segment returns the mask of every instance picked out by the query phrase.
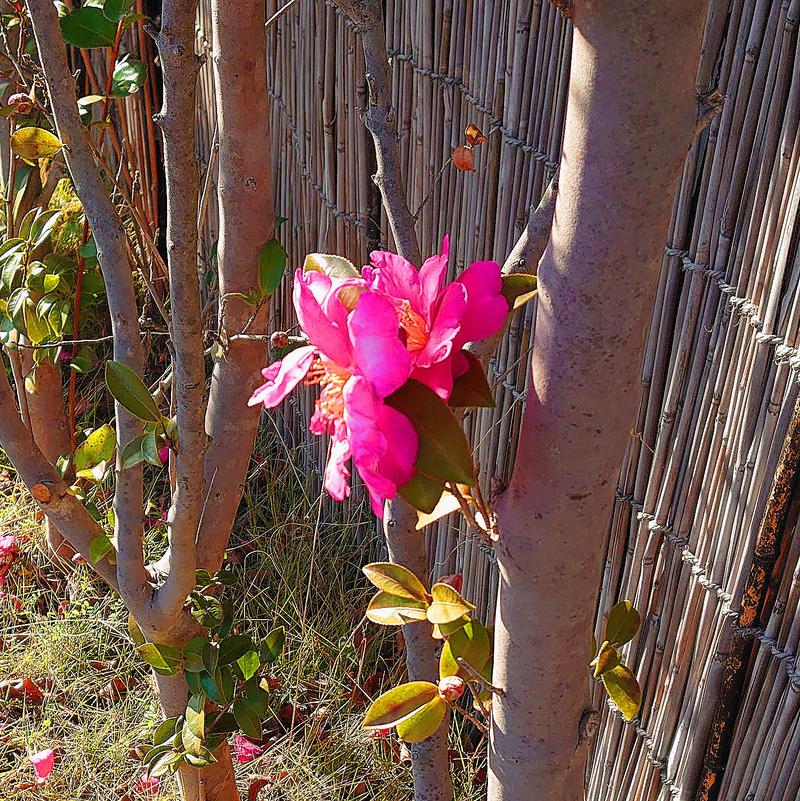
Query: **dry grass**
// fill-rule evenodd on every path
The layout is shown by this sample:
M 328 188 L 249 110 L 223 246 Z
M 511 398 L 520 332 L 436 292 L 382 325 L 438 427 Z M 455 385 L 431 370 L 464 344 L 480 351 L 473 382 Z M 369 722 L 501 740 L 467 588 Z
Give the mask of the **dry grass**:
M 369 593 L 359 567 L 375 556 L 374 526 L 362 509 L 351 509 L 344 519 L 330 520 L 331 507 L 313 488 L 302 452 L 288 453 L 265 439 L 260 444 L 228 556 L 240 578 L 238 616 L 242 629 L 258 635 L 279 624 L 288 631 L 285 653 L 272 672 L 282 685 L 274 691 L 274 735 L 264 756 L 236 768 L 243 799 L 256 779 L 272 779 L 258 794 L 259 801 L 335 801 L 358 798 L 394 801 L 411 798 L 409 765 L 398 761 L 398 743 L 367 740 L 359 727 L 365 699 L 402 676 L 395 632 L 363 623 L 363 613 Z M 0 502 L 0 532 L 17 534 L 25 543 L 7 590 L 22 603 L 18 611 L 8 596 L 0 606 L 3 645 L 0 655 L 0 681 L 29 677 L 45 689 L 39 706 L 12 699 L 0 705 L 0 801 L 30 797 L 47 801 L 138 801 L 130 791 L 141 771 L 132 750 L 146 741 L 160 714 L 150 680 L 127 635 L 126 614 L 120 601 L 80 568 L 67 583 L 46 563 L 41 528 L 18 485 Z M 483 787 L 472 778 L 483 762 L 466 758 L 460 746 L 469 733 L 453 732 L 458 801 L 481 798 Z M 18 789 L 34 777 L 26 755 L 47 747 L 55 748 L 61 758 L 44 788 Z M 123 698 L 109 699 L 108 685 L 115 677 L 132 686 Z M 158 800 L 170 801 L 176 797 L 173 782 L 162 780 Z M 155 554 L 163 547 L 163 530 L 154 528 L 148 544 Z M 299 712 L 294 725 L 287 723 L 287 703 Z M 157 484 L 151 490 L 158 507 Z

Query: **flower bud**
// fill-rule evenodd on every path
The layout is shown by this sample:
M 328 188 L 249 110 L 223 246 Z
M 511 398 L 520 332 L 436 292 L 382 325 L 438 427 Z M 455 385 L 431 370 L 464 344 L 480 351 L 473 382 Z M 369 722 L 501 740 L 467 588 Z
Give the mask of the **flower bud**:
M 460 573 L 454 573 L 442 577 L 438 579 L 439 583 L 447 584 L 460 593 L 462 589 L 463 579 L 463 575 Z
M 270 338 L 270 342 L 273 348 L 279 349 L 287 347 L 289 343 L 289 337 L 285 331 L 277 331 L 272 333 Z
M 27 115 L 33 110 L 33 101 L 26 93 L 15 93 L 8 98 L 7 105 L 14 108 L 14 114 Z
M 459 676 L 448 676 L 441 679 L 438 684 L 438 694 L 444 700 L 450 702 L 454 702 L 458 700 L 464 692 L 465 682 Z

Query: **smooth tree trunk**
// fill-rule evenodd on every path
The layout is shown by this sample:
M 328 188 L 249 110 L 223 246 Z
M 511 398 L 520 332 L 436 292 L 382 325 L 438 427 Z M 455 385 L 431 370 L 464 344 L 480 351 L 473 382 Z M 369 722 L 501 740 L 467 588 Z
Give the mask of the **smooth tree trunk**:
M 33 369 L 33 378 L 31 390 L 26 392 L 26 398 L 32 435 L 42 453 L 48 461 L 54 464 L 61 455 L 70 453 L 71 447 L 70 434 L 62 386 L 61 368 L 48 359 L 41 362 L 34 368 L 30 350 L 22 352 L 23 371 L 29 375 Z M 51 556 L 60 558 L 62 566 L 76 553 L 53 523 L 46 517 L 45 522 L 46 537 Z
M 565 138 L 552 236 L 539 268 L 539 299 L 528 404 L 512 483 L 498 501 L 500 589 L 495 628 L 494 683 L 506 691 L 494 702 L 489 762 L 489 801 L 577 801 L 583 798 L 586 745 L 578 747 L 580 720 L 589 702 L 588 661 L 604 541 L 618 469 L 639 398 L 638 377 L 647 321 L 651 310 L 675 190 L 696 117 L 695 81 L 705 8 L 695 0 L 667 0 L 649 5 L 631 0 L 578 2 L 574 9 L 574 40 Z

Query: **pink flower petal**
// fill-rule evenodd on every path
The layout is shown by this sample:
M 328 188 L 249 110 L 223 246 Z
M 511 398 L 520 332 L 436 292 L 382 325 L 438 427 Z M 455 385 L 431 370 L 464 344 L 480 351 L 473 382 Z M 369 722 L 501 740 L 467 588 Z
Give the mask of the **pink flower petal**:
M 421 367 L 426 367 L 446 359 L 453 347 L 453 342 L 461 330 L 462 321 L 468 308 L 467 291 L 464 285 L 456 281 L 447 286 L 435 311 L 427 343 L 417 357 L 416 364 Z
M 330 454 L 325 472 L 324 485 L 329 494 L 336 500 L 341 501 L 350 495 L 351 490 L 349 482 L 350 472 L 346 465 L 351 456 L 351 452 L 346 423 L 342 420 L 338 420 L 335 426 L 334 434 L 332 438 Z
M 368 379 L 381 397 L 386 397 L 404 384 L 408 377 L 411 365 L 411 357 L 399 337 L 397 314 L 391 302 L 385 298 L 371 291 L 364 291 L 361 296 L 355 309 L 349 318 L 348 325 L 353 346 L 354 359 L 356 371 Z
M 143 795 L 147 797 L 152 797 L 156 795 L 159 789 L 159 778 L 157 777 L 141 776 L 132 788 L 135 795 Z
M 424 384 L 430 388 L 443 400 L 447 401 L 452 393 L 454 374 L 453 365 L 454 363 L 452 359 L 446 359 L 428 367 L 418 367 L 413 370 L 410 377 Z M 456 355 L 460 355 L 460 350 Z
M 443 285 L 446 275 L 449 252 L 449 236 L 445 235 L 442 244 L 442 254 L 432 256 L 426 260 L 420 269 L 419 276 L 421 287 L 421 310 L 424 317 L 429 318 L 432 309 Z
M 47 779 L 53 770 L 55 759 L 55 755 L 53 749 L 46 749 L 35 754 L 29 756 L 29 760 L 33 765 L 37 776 L 36 780 L 37 784 L 44 784 Z
M 413 307 L 418 307 L 421 295 L 420 275 L 414 266 L 401 256 L 387 251 L 373 251 L 370 255 L 372 264 L 375 269 L 371 274 L 373 287 L 393 297 L 410 301 Z
M 263 370 L 262 374 L 267 382 L 256 390 L 248 402 L 249 407 L 262 404 L 268 409 L 278 405 L 305 376 L 312 364 L 315 354 L 315 348 L 311 346 L 304 346 L 292 351 L 283 358 Z
M 502 295 L 502 281 L 500 264 L 489 261 L 472 263 L 455 281 L 466 286 L 468 299 L 467 310 L 462 320 L 462 328 L 458 338 L 459 346 L 467 342 L 478 341 L 492 335 L 501 329 L 508 312 L 508 303 Z
M 326 301 L 331 281 L 324 276 L 328 283 L 317 278 L 321 274 L 314 272 L 304 273 L 299 269 L 295 275 L 293 297 L 294 307 L 301 327 L 315 347 L 335 362 L 345 367 L 349 366 L 351 359 L 350 345 L 346 329 L 342 326 L 338 325 L 330 309 L 326 310 L 321 304 Z M 326 291 L 321 301 L 316 295 L 324 286 Z
M 242 735 L 238 733 L 234 735 L 233 750 L 237 763 L 242 764 L 248 763 L 260 756 L 266 751 L 266 747 L 258 744 L 254 742 Z

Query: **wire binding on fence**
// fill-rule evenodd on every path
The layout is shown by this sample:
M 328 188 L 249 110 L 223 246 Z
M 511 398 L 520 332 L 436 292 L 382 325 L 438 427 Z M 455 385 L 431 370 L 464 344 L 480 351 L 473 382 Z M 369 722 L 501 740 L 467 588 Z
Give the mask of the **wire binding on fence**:
M 726 272 L 721 269 L 714 269 L 707 265 L 696 263 L 690 257 L 688 251 L 666 245 L 664 251 L 666 255 L 676 257 L 681 260 L 683 271 L 694 272 L 715 280 L 719 291 L 728 296 L 727 302 L 739 316 L 758 332 L 755 338 L 758 343 L 775 348 L 775 361 L 780 364 L 786 363 L 792 371 L 800 371 L 800 352 L 797 347 L 791 346 L 782 336 L 763 331 L 764 322 L 760 315 L 760 307 L 748 298 L 735 295 L 736 287 L 726 281 Z
M 356 213 L 342 210 L 329 198 L 320 182 L 315 178 L 303 157 L 299 131 L 296 123 L 289 111 L 283 98 L 270 88 L 269 95 L 281 112 L 290 131 L 297 164 L 303 178 L 315 191 L 326 208 L 334 217 L 350 223 L 360 229 L 364 229 L 368 226 L 366 220 Z
M 640 725 L 639 720 L 627 721 L 621 711 L 611 699 L 607 697 L 607 705 L 611 713 L 621 719 L 625 725 L 629 725 L 642 741 L 646 752 L 646 758 L 649 763 L 658 770 L 663 787 L 674 797 L 680 795 L 680 787 L 669 776 L 667 772 L 667 760 L 656 755 L 654 740 L 648 731 Z

